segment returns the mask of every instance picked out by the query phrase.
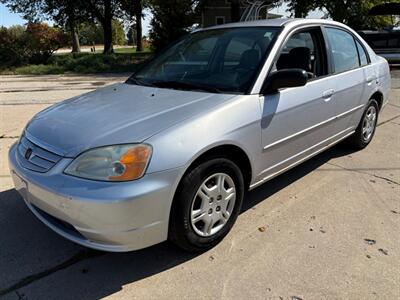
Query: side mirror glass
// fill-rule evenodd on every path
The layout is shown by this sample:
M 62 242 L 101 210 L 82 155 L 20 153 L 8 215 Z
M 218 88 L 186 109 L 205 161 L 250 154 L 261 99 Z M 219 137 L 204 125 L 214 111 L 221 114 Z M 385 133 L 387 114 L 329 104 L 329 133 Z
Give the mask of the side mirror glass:
M 283 69 L 272 73 L 267 77 L 261 90 L 261 94 L 267 94 L 276 92 L 280 89 L 283 88 L 298 87 L 303 86 L 307 83 L 308 75 L 306 71 L 301 69 Z

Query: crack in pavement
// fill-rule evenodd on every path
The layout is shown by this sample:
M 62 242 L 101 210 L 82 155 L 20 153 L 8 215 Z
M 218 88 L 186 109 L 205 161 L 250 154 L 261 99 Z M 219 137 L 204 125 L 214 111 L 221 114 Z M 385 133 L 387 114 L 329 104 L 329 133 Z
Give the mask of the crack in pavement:
M 0 139 L 17 139 L 21 136 L 8 136 L 4 134 L 2 135 L 0 135 Z
M 56 87 L 54 88 L 43 88 L 29 89 L 31 90 L 26 89 L 22 89 L 6 90 L 0 90 L 0 94 L 3 93 L 18 93 L 16 92 L 23 93 L 41 92 L 54 91 L 71 91 L 90 90 L 95 90 L 95 88 L 93 87 L 88 87 L 70 88 L 60 87 Z
M 398 115 L 396 116 L 391 118 L 385 121 L 378 123 L 379 124 L 375 127 L 378 127 L 385 124 L 390 122 L 400 117 L 400 115 Z
M 393 180 L 389 178 L 381 176 L 375 174 L 371 174 L 367 172 L 360 171 L 360 170 L 343 167 L 343 166 L 328 162 L 327 164 L 333 166 L 340 168 L 344 170 L 361 174 L 367 175 L 380 179 L 384 180 L 393 184 L 398 185 L 400 186 L 400 183 Z
M 6 288 L 0 290 L 0 297 L 12 292 L 16 292 L 19 289 L 28 285 L 34 282 L 50 275 L 56 272 L 64 269 L 84 260 L 101 256 L 107 253 L 103 252 L 92 250 L 84 250 L 79 252 L 67 260 L 53 267 L 38 273 L 24 277 L 16 283 Z
M 398 108 L 400 108 L 400 106 L 398 105 L 393 104 L 389 103 L 386 105 L 392 106 Z
M 20 102 L 17 100 L 12 100 L 1 103 L 0 101 L 0 105 L 3 106 L 9 106 L 26 105 L 36 105 L 51 104 L 55 104 L 59 102 L 64 101 L 64 100 L 58 100 L 43 102 L 33 100 L 32 102 Z M 66 100 L 68 99 L 64 99 Z

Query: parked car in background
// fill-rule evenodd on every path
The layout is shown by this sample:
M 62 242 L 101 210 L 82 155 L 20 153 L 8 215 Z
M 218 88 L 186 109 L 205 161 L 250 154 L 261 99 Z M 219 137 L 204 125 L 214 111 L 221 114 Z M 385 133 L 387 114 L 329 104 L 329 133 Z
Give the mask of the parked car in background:
M 199 30 L 178 41 L 144 65 L 125 82 L 94 91 L 57 104 L 37 114 L 27 125 L 20 139 L 9 151 L 9 166 L 15 186 L 32 212 L 46 225 L 67 239 L 88 247 L 109 251 L 128 251 L 143 248 L 168 239 L 184 249 L 191 251 L 201 251 L 214 246 L 226 236 L 238 217 L 246 191 L 264 183 L 345 139 L 355 148 L 362 149 L 370 143 L 374 135 L 379 113 L 388 101 L 390 86 L 390 75 L 387 61 L 377 55 L 359 35 L 347 26 L 328 20 L 275 19 L 223 25 Z
M 359 33 L 367 42 L 371 46 L 375 53 L 383 57 L 388 60 L 392 64 L 400 64 L 400 27 L 395 27 L 392 29 L 385 29 L 373 31 L 374 30 L 369 30 L 359 31 Z
M 363 30 L 358 32 L 367 42 L 371 46 L 375 53 L 383 57 L 388 60 L 392 64 L 400 64 L 400 21 L 395 25 L 387 28 L 372 30 Z M 400 16 L 400 3 L 388 2 L 390 3 L 383 3 L 375 6 L 370 9 L 369 14 L 371 16 L 391 16 L 392 20 L 392 24 L 394 24 L 395 16 Z

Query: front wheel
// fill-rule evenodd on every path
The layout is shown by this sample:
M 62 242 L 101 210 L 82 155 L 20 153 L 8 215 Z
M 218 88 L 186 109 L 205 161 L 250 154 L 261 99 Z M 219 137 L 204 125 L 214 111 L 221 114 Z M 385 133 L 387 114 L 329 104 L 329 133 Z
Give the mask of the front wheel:
M 362 149 L 366 147 L 371 141 L 375 133 L 378 117 L 379 107 L 377 101 L 372 98 L 368 103 L 365 110 L 361 120 L 355 132 L 349 139 L 350 144 L 357 149 Z
M 244 182 L 242 174 L 237 165 L 227 158 L 215 158 L 203 163 L 189 171 L 182 180 L 175 197 L 170 216 L 169 239 L 174 243 L 185 250 L 192 251 L 204 251 L 214 246 L 222 240 L 229 232 L 236 220 L 241 208 L 244 191 Z

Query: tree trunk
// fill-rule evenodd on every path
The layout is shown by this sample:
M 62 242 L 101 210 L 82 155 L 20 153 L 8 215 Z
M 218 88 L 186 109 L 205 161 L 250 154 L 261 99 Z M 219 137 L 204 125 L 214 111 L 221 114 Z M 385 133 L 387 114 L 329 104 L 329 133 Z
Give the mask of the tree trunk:
M 102 23 L 104 34 L 104 49 L 103 54 L 108 54 L 113 53 L 112 29 L 112 13 L 111 0 L 104 0 L 104 22 Z
M 136 21 L 136 42 L 137 44 L 136 51 L 139 52 L 143 51 L 142 38 L 142 11 L 143 9 L 141 0 L 133 0 L 134 9 Z
M 70 31 L 72 42 L 72 53 L 80 53 L 81 51 L 80 47 L 79 38 L 77 30 L 75 21 L 71 21 L 73 22 L 70 22 Z
M 76 25 L 75 9 L 74 4 L 70 3 L 67 7 L 67 24 L 66 24 L 69 28 L 71 37 L 72 47 L 72 53 L 78 53 L 82 50 L 80 50 L 80 46 L 77 28 Z
M 231 21 L 234 22 L 239 22 L 241 17 L 240 1 L 238 0 L 232 0 L 231 3 Z

